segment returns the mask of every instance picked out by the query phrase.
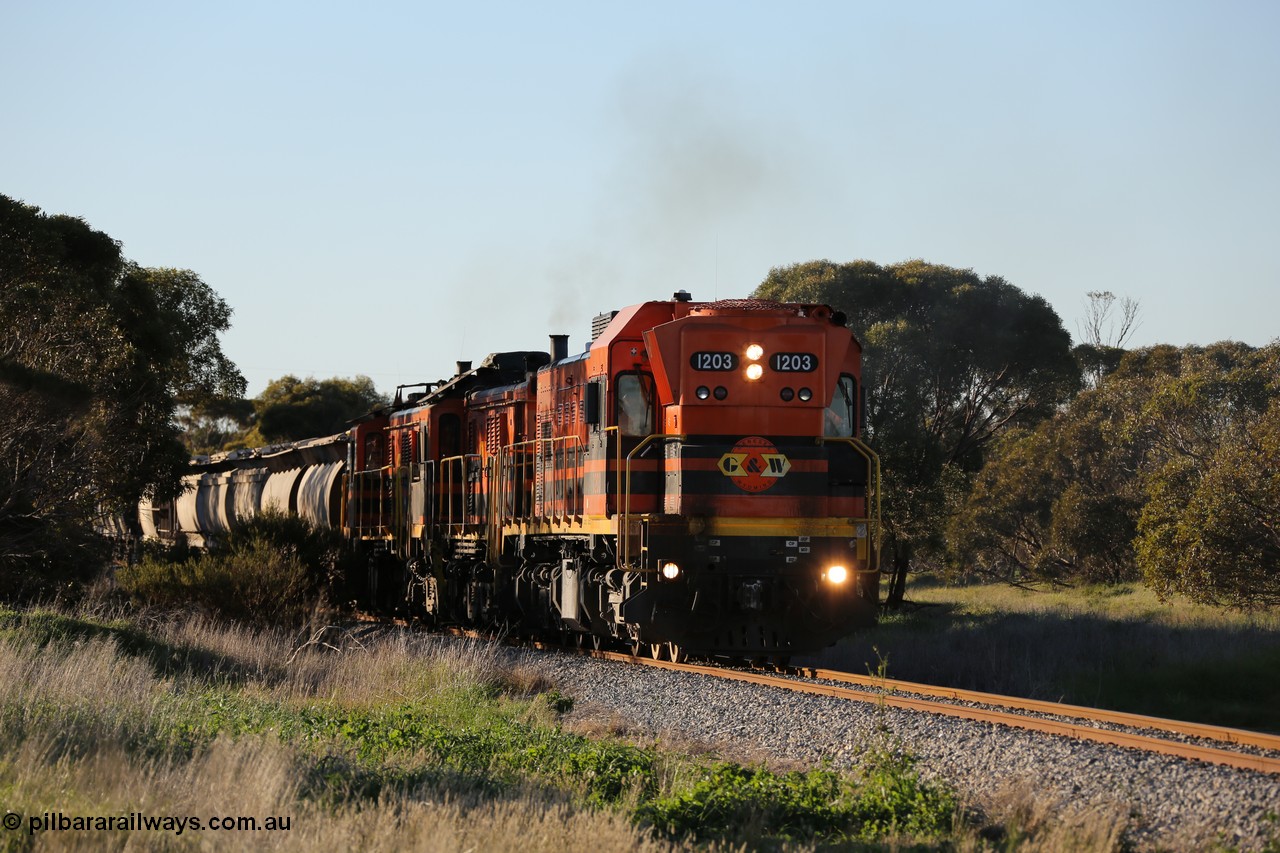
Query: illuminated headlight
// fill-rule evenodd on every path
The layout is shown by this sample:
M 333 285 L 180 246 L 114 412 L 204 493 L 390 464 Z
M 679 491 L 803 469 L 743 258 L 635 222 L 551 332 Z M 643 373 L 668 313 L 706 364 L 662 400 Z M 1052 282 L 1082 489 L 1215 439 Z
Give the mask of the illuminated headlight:
M 668 580 L 675 580 L 680 574 L 680 568 L 675 562 L 664 562 L 661 567 L 661 572 L 664 578 Z
M 847 568 L 841 565 L 833 565 L 828 568 L 826 574 L 827 581 L 833 584 L 838 585 L 844 584 L 848 579 L 849 574 Z
M 763 356 L 764 352 L 763 347 L 758 344 L 750 344 L 746 350 L 746 356 L 749 361 L 758 361 Z
M 746 378 L 753 381 L 760 379 L 763 374 L 763 367 L 757 363 L 753 363 L 748 365 L 745 372 Z

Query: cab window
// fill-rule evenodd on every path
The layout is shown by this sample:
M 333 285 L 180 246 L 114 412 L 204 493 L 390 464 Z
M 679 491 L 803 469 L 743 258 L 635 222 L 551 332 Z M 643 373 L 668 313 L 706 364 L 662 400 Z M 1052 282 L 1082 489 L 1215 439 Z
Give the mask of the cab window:
M 638 373 L 625 373 L 618 376 L 615 384 L 616 400 L 616 422 L 621 434 L 631 436 L 647 436 L 654 432 L 654 401 L 655 397 L 652 375 Z
M 853 437 L 855 430 L 855 420 L 857 396 L 855 379 L 847 374 L 842 374 L 839 379 L 833 392 L 831 401 L 824 413 L 824 435 L 828 437 Z

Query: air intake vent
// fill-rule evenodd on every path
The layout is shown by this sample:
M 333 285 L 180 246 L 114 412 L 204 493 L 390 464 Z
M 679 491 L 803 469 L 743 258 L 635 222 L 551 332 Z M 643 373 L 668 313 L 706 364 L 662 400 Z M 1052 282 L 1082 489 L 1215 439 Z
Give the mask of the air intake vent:
M 617 315 L 617 310 L 598 314 L 592 321 L 592 328 L 591 341 L 594 342 Z

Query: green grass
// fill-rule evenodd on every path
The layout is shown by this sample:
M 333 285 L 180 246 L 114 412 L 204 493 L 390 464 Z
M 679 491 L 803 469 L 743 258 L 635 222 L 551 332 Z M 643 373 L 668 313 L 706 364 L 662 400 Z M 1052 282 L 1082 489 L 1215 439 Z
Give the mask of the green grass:
M 1161 601 L 1150 591 L 1137 586 L 1025 589 L 999 584 L 946 585 L 926 576 L 909 586 L 907 610 L 883 616 L 878 626 L 847 639 L 810 662 L 854 672 L 874 671 L 885 658 L 889 677 L 1267 731 L 1280 731 L 1280 640 L 1280 613 L 1273 611 L 1242 612 L 1179 601 Z
M 656 742 L 586 736 L 561 723 L 572 701 L 526 665 L 509 663 L 494 647 L 400 634 L 358 635 L 337 630 L 324 642 L 297 650 L 287 636 L 187 619 L 147 626 L 127 618 L 99 619 L 58 612 L 0 610 L 0 795 L 6 808 L 32 815 L 55 810 L 84 814 L 152 811 L 301 814 L 322 831 L 306 845 L 341 848 L 352 826 L 376 819 L 402 827 L 398 839 L 465 834 L 465 846 L 492 847 L 472 837 L 502 838 L 512 814 L 553 815 L 556 826 L 580 828 L 581 836 L 548 835 L 545 847 L 514 836 L 505 849 L 578 849 L 616 839 L 608 849 L 724 844 L 760 849 L 851 848 L 901 842 L 942 843 L 953 830 L 955 799 L 945 788 L 922 782 L 905 756 L 869 752 L 861 772 L 839 773 L 829 768 L 784 772 L 660 748 Z M 165 846 L 164 838 L 99 836 L 91 846 Z M 21 833 L 4 833 L 0 850 L 23 850 L 36 841 Z M 448 804 L 449 809 L 426 810 L 423 803 Z
M 1147 666 L 1139 664 L 1117 666 L 1113 672 L 1103 674 L 1097 683 L 1084 685 L 1080 693 L 1092 691 L 1111 706 L 1138 713 L 1184 720 L 1209 722 L 1249 729 L 1280 732 L 1280 645 L 1272 645 L 1252 651 L 1242 651 L 1220 661 L 1197 661 L 1193 662 L 1157 661 Z

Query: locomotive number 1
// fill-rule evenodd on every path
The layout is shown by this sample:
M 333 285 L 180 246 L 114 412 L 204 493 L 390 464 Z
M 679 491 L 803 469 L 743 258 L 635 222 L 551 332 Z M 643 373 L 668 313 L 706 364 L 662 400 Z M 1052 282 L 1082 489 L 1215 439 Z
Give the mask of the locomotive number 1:
M 691 358 L 691 365 L 695 370 L 704 371 L 729 371 L 735 369 L 737 362 L 736 356 L 730 352 L 699 351 L 694 353 Z

